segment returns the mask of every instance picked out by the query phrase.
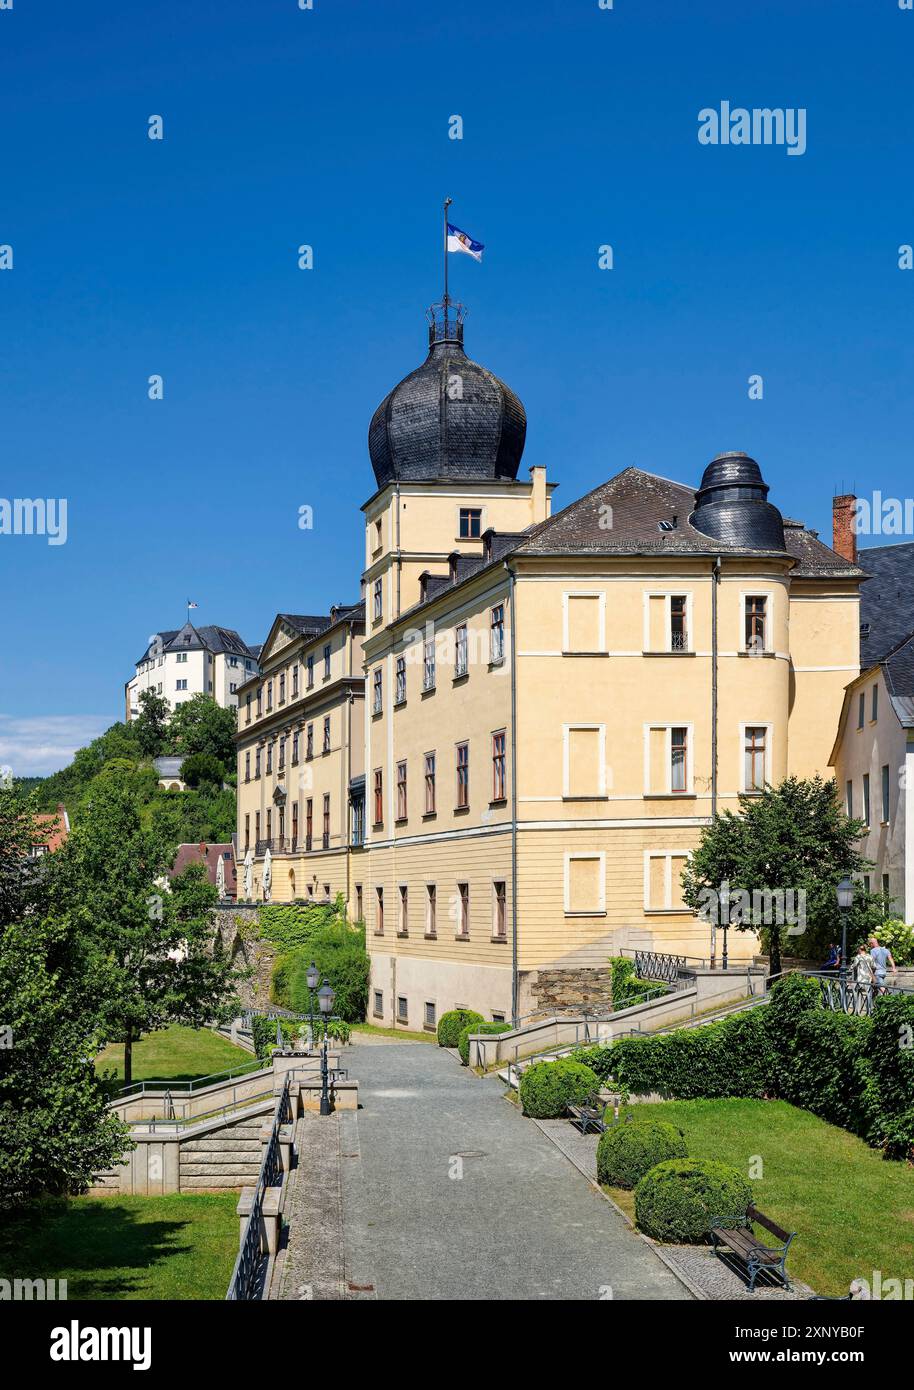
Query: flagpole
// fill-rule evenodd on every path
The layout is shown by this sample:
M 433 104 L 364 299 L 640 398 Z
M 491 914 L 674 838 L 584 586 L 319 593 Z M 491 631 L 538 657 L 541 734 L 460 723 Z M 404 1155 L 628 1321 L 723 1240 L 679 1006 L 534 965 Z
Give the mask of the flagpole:
M 448 209 L 452 202 L 451 197 L 446 197 L 443 207 L 443 244 L 444 266 L 444 293 L 443 297 L 445 340 L 448 336 L 448 307 L 449 303 L 448 280 Z

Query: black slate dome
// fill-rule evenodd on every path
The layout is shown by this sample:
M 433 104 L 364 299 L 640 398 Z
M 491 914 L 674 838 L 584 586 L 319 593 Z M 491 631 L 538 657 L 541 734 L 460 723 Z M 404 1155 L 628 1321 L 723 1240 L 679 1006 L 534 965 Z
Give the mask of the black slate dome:
M 430 310 L 429 353 L 424 363 L 395 386 L 374 413 L 369 430 L 369 453 L 379 488 L 396 479 L 422 481 L 441 479 L 515 480 L 525 443 L 526 415 L 522 403 L 510 388 L 484 367 L 468 358 L 463 349 L 463 307 L 450 304 L 445 314 L 441 305 Z
M 695 529 L 723 543 L 756 550 L 785 551 L 783 519 L 778 509 L 767 501 L 768 487 L 756 462 L 743 452 L 728 452 L 717 456 L 705 469 L 696 497 L 696 506 L 689 520 Z

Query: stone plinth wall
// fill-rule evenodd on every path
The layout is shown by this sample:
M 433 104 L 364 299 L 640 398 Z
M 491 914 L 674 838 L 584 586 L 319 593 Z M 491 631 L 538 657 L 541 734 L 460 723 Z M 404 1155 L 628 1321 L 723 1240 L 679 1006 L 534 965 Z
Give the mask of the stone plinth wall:
M 270 1006 L 270 986 L 276 951 L 273 945 L 262 940 L 255 935 L 257 923 L 257 906 L 241 904 L 228 908 L 220 907 L 215 910 L 216 936 L 221 938 L 223 948 L 230 953 L 234 964 L 252 970 L 251 977 L 242 983 L 239 992 L 243 1008 L 265 1009 Z
M 582 967 L 567 969 L 544 969 L 522 973 L 520 981 L 521 1014 L 550 1014 L 568 1009 L 607 1009 L 612 1003 L 611 974 L 607 968 Z

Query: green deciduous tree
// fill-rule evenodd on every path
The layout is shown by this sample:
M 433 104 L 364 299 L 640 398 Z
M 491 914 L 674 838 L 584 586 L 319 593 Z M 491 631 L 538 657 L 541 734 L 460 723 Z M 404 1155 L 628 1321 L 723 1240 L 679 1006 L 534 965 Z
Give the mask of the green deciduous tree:
M 781 951 L 789 936 L 793 954 L 822 955 L 829 941 L 841 938 L 835 886 L 845 875 L 857 878 L 871 866 L 856 847 L 866 827 L 843 813 L 832 781 L 789 777 L 777 787 L 739 797 L 739 814 L 725 811 L 701 832 L 701 840 L 682 874 L 683 899 L 695 912 L 702 912 L 726 883 L 733 890 L 767 895 L 774 919 L 761 925 L 762 942 L 769 948 L 771 973 L 779 973 Z M 848 927 L 848 941 L 881 919 L 881 898 L 875 894 L 867 894 L 860 883 Z M 797 922 L 777 921 L 779 902 L 791 891 L 802 914 Z M 729 924 L 742 930 L 759 929 L 754 922 L 734 918 L 730 908 Z
M 147 757 L 156 757 L 168 752 L 170 747 L 170 734 L 169 730 L 170 708 L 168 701 L 153 690 L 149 689 L 142 692 L 139 698 L 140 714 L 133 723 L 134 734 L 141 753 Z
M 198 753 L 207 753 L 219 760 L 227 768 L 235 768 L 235 751 L 236 713 L 234 709 L 221 707 L 208 695 L 200 693 L 177 705 L 169 724 L 169 734 L 173 753 L 185 756 Z

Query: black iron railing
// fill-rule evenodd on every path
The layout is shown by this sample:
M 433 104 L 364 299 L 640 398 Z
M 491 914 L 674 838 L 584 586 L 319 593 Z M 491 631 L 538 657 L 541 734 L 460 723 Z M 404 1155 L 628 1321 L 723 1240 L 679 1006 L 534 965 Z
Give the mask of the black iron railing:
M 684 987 L 689 981 L 687 958 L 684 956 L 637 950 L 634 955 L 635 974 L 642 979 L 664 982 L 678 988 Z
M 226 1301 L 254 1301 L 263 1298 L 263 1281 L 265 1261 L 263 1246 L 263 1203 L 268 1189 L 282 1181 L 282 1164 L 279 1137 L 279 1128 L 293 1117 L 289 1092 L 290 1080 L 287 1074 L 276 1104 L 270 1138 L 266 1146 L 258 1176 L 251 1208 L 226 1296 Z
M 857 1016 L 869 1016 L 881 996 L 898 994 L 914 998 L 914 991 L 897 985 L 858 984 L 852 979 L 837 973 L 807 972 L 798 972 L 818 981 L 822 1005 L 830 1010 Z

